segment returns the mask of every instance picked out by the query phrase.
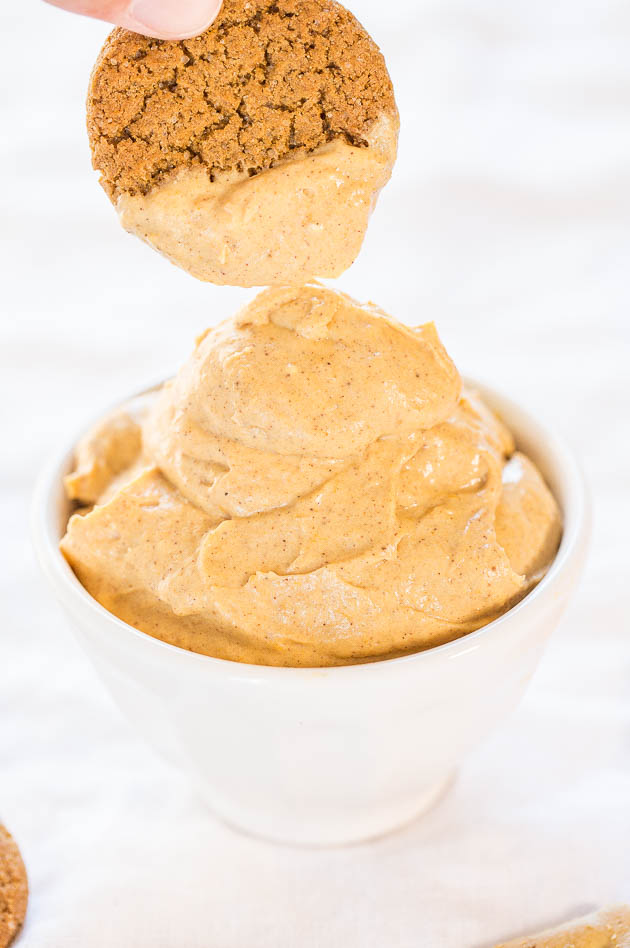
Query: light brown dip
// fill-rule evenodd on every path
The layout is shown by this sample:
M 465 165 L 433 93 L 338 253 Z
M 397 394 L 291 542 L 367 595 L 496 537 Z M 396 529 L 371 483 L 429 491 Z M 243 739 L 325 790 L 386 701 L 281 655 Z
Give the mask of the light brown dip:
M 65 480 L 68 495 L 84 507 L 70 518 L 61 548 L 83 585 L 107 609 L 139 629 L 184 648 L 242 662 L 291 666 L 323 666 L 389 658 L 444 643 L 486 624 L 516 603 L 543 575 L 557 551 L 562 526 L 557 505 L 533 463 L 515 449 L 511 435 L 473 392 L 462 392 L 460 378 L 430 323 L 413 330 L 393 321 L 374 306 L 360 306 L 343 294 L 314 286 L 266 290 L 236 316 L 204 334 L 179 374 L 159 391 L 105 419 L 77 448 L 76 470 Z
M 389 179 L 396 157 L 398 118 L 383 114 L 367 136 L 367 147 L 360 148 L 338 139 L 309 153 L 294 153 L 291 158 L 252 177 L 241 173 L 227 173 L 211 180 L 205 168 L 195 165 L 156 185 L 149 193 L 121 194 L 116 206 L 123 226 L 198 279 L 221 285 L 252 286 L 303 283 L 315 277 L 335 278 L 345 271 L 358 255 L 378 194 Z

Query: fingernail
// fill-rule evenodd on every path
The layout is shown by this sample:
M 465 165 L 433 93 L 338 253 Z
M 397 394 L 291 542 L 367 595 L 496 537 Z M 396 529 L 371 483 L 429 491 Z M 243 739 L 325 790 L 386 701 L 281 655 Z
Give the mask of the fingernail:
M 133 0 L 127 11 L 123 25 L 131 30 L 165 39 L 175 39 L 191 37 L 203 32 L 214 20 L 221 6 L 221 0 L 148 0 Z

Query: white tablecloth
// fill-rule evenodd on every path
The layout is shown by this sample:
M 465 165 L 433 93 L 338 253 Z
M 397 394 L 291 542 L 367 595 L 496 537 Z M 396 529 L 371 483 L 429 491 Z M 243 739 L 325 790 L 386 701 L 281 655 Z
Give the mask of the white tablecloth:
M 0 817 L 18 838 L 30 873 L 31 900 L 20 948 L 317 947 L 477 948 L 614 900 L 630 900 L 630 650 L 628 529 L 630 525 L 630 5 L 627 0 L 355 0 L 355 10 L 381 44 L 390 62 L 402 116 L 400 156 L 394 179 L 382 195 L 361 258 L 339 284 L 362 299 L 368 296 L 408 323 L 434 319 L 458 365 L 504 388 L 563 431 L 582 457 L 595 498 L 594 545 L 583 581 L 522 706 L 464 766 L 451 793 L 428 817 L 385 839 L 345 850 L 297 851 L 245 838 L 217 822 L 196 800 L 182 777 L 166 768 L 131 731 L 102 688 L 39 576 L 28 535 L 28 504 L 34 481 L 48 452 L 100 406 L 172 369 L 188 354 L 194 336 L 252 294 L 199 284 L 123 233 L 90 168 L 82 111 L 87 76 L 106 28 L 44 6 L 5 0 L 1 10 L 1 331 L 2 489 L 0 708 Z

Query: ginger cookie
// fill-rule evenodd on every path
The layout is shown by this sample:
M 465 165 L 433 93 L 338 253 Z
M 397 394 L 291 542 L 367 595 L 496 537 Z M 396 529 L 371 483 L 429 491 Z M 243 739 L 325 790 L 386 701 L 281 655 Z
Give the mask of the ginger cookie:
M 19 850 L 10 833 L 0 823 L 0 948 L 6 948 L 10 945 L 22 926 L 26 912 L 28 896 L 28 886 L 26 870 Z
M 607 908 L 537 935 L 518 939 L 496 947 L 498 948 L 630 948 L 630 907 L 621 905 Z
M 100 172 L 101 182 L 119 212 L 123 225 L 202 280 L 246 286 L 275 283 L 300 283 L 310 278 L 338 276 L 358 254 L 376 197 L 390 176 L 395 159 L 399 121 L 391 82 L 381 51 L 352 14 L 334 0 L 225 0 L 220 15 L 206 32 L 193 39 L 176 42 L 154 40 L 117 28 L 107 40 L 92 74 L 87 103 L 87 122 L 94 167 Z

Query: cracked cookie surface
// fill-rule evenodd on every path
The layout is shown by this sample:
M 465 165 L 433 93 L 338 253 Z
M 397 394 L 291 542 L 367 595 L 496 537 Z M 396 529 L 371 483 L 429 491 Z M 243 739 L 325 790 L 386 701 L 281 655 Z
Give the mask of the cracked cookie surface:
M 246 0 L 225 0 L 220 16 L 202 36 L 180 42 L 158 41 L 118 28 L 111 33 L 94 68 L 88 95 L 88 129 L 94 165 L 110 198 L 115 202 L 121 194 L 147 194 L 154 186 L 183 168 L 202 166 L 212 178 L 226 171 L 252 175 L 339 139 L 356 146 L 366 146 L 369 130 L 384 112 L 398 121 L 392 85 L 380 50 L 351 13 L 333 0 Z

